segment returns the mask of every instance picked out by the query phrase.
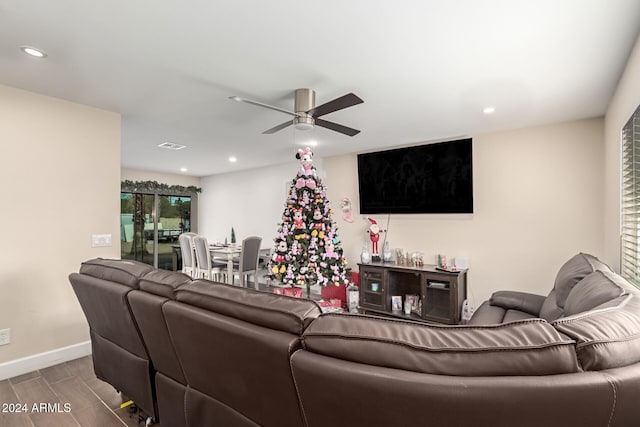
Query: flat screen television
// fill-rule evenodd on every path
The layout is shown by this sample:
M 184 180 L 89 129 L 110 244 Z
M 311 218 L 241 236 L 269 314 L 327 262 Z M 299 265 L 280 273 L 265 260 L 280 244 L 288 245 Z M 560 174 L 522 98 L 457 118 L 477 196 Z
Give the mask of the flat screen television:
M 458 140 L 361 154 L 357 155 L 360 204 L 360 214 L 428 214 L 473 213 L 472 138 Z

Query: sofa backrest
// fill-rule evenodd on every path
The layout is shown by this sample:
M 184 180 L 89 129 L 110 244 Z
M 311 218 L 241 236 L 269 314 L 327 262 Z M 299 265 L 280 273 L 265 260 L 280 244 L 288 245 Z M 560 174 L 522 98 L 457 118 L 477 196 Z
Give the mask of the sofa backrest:
M 623 373 L 607 374 L 581 371 L 575 355 L 575 342 L 560 333 L 544 320 L 534 319 L 499 325 L 474 327 L 460 326 L 436 326 L 357 315 L 323 315 L 311 324 L 303 335 L 303 348 L 293 354 L 291 362 L 294 377 L 308 425 L 410 425 L 416 424 L 493 426 L 500 425 L 537 426 L 624 426 L 639 419 L 633 389 L 639 384 L 640 364 Z M 624 404 L 619 391 L 626 386 Z
M 183 368 L 188 387 L 185 400 L 188 425 L 232 425 L 295 426 L 304 425 L 297 395 L 290 368 L 290 356 L 300 345 L 300 336 L 311 321 L 320 315 L 320 308 L 314 301 L 293 298 L 202 280 L 198 280 L 177 289 L 175 301 L 170 301 L 163 305 L 163 311 L 178 357 Z
M 190 286 L 181 288 L 177 291 L 177 300 L 198 307 L 261 326 L 297 335 L 301 335 L 304 330 L 321 312 L 318 304 L 310 300 L 288 297 L 224 284 L 201 279 L 193 281 Z
M 575 342 L 559 333 L 543 319 L 533 319 L 497 325 L 477 326 L 442 326 L 357 315 L 323 315 L 311 324 L 303 335 L 303 348 L 315 353 L 366 364 L 440 375 L 469 376 L 548 375 L 577 372 L 579 368 L 574 349 Z
M 598 372 L 590 372 L 537 376 L 465 377 L 427 374 L 365 364 L 322 355 L 305 350 L 298 350 L 292 357 L 292 368 L 308 426 L 471 426 L 564 427 L 569 426 L 592 427 L 636 426 L 640 419 L 637 408 L 637 386 L 640 381 L 640 364 L 631 376 L 628 371 L 618 374 L 626 379 L 615 382 L 615 389 L 605 376 Z
M 162 311 L 162 305 L 170 300 L 175 299 L 175 290 L 181 286 L 191 282 L 191 278 L 185 274 L 162 270 L 154 270 L 140 280 L 140 290 L 135 290 L 129 293 L 128 297 L 131 308 L 144 339 L 155 367 L 159 371 L 179 382 L 185 383 L 184 375 L 175 354 Z
M 163 270 L 153 270 L 140 279 L 139 290 L 133 290 L 127 295 L 130 306 L 146 344 L 153 366 L 158 372 L 156 376 L 156 394 L 158 406 L 158 417 L 161 424 L 168 426 L 182 426 L 186 425 L 184 410 L 184 398 L 186 391 L 186 380 L 175 351 L 162 311 L 162 306 L 168 301 L 175 299 L 175 290 L 191 282 L 191 278 L 185 274 Z
M 107 382 L 131 398 L 150 416 L 156 417 L 155 405 L 153 397 L 153 375 L 146 347 L 130 308 L 127 297 L 130 292 L 138 288 L 140 278 L 155 269 L 151 266 L 134 261 L 109 260 L 97 258 L 82 263 L 79 273 L 71 273 L 69 279 L 88 322 L 90 329 L 94 370 L 97 377 Z
M 568 297 L 574 287 L 584 278 L 595 271 L 600 270 L 612 272 L 611 268 L 592 255 L 584 253 L 578 253 L 566 262 L 560 269 L 556 277 L 553 288 L 547 297 L 540 311 L 540 317 L 548 321 L 552 321 L 565 315 L 565 304 Z

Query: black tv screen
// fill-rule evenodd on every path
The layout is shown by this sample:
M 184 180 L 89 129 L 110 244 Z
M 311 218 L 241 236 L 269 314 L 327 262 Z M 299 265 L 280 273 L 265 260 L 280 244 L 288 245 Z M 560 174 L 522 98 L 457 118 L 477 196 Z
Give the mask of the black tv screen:
M 472 156 L 472 139 L 465 139 L 362 154 L 358 154 L 358 168 L 360 207 L 360 214 L 457 213 L 473 213 Z

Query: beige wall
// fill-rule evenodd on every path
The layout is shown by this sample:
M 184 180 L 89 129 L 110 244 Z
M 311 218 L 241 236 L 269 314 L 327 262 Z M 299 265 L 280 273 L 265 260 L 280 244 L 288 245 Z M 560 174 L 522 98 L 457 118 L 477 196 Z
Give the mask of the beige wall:
M 593 119 L 547 126 L 473 136 L 474 152 L 474 215 L 391 215 L 388 238 L 392 247 L 425 253 L 426 262 L 433 263 L 438 252 L 450 257 L 461 256 L 469 258 L 469 283 L 471 296 L 476 306 L 497 290 L 510 289 L 545 294 L 550 290 L 559 267 L 571 256 L 580 251 L 601 255 L 603 251 L 603 119 Z M 367 228 L 369 224 L 358 212 L 357 164 L 355 154 L 324 159 L 328 196 L 334 205 L 340 235 L 348 261 L 355 267 L 363 242 L 368 242 Z M 338 202 L 345 196 L 351 197 L 355 220 L 351 225 L 342 220 Z M 383 229 L 387 227 L 387 216 L 373 215 Z
M 78 270 L 81 261 L 95 257 L 119 257 L 120 115 L 0 85 L 0 145 L 2 149 L 0 222 L 3 243 L 0 248 L 0 329 L 11 328 L 11 344 L 0 347 L 0 363 L 76 344 L 89 339 L 87 324 L 67 278 L 69 273 Z M 94 233 L 112 233 L 114 246 L 106 248 L 91 248 L 90 236 Z
M 234 228 L 238 242 L 249 236 L 262 236 L 262 248 L 273 248 L 278 226 L 281 221 L 288 190 L 299 169 L 299 162 L 295 160 L 283 164 L 210 176 L 202 178 L 202 190 L 199 207 L 199 233 L 205 236 L 211 242 L 223 242 L 225 238 L 230 239 L 231 228 Z M 319 158 L 313 163 L 318 170 L 318 175 L 322 177 L 322 162 Z M 292 149 L 292 159 L 296 149 Z
M 640 103 L 640 37 L 636 43 L 627 63 L 625 70 L 609 106 L 605 119 L 605 194 L 604 204 L 606 208 L 604 216 L 605 226 L 605 254 L 603 259 L 619 272 L 620 266 L 620 198 L 621 130 Z

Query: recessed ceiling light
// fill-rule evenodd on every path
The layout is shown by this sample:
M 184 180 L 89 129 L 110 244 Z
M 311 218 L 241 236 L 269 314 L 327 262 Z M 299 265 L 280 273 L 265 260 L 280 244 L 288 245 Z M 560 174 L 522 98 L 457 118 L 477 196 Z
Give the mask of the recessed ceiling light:
M 234 156 L 230 156 L 228 159 L 229 162 L 233 163 L 237 162 L 237 158 Z
M 181 167 L 180 169 L 181 173 L 182 171 L 183 173 L 188 171 L 189 170 L 185 167 Z
M 25 53 L 31 56 L 38 58 L 44 58 L 48 55 L 46 53 L 36 48 L 31 47 L 27 46 L 21 46 L 20 49 Z
M 495 111 L 495 107 L 487 107 L 483 109 L 483 113 L 486 114 L 493 114 Z

